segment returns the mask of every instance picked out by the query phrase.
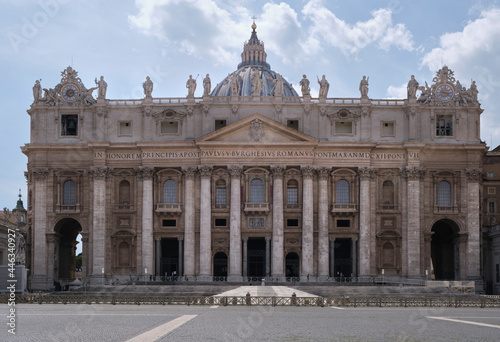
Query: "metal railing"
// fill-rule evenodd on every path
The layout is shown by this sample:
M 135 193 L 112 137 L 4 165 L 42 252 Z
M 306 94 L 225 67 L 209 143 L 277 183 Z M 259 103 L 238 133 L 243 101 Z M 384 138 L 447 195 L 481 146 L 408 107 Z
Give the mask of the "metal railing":
M 348 307 L 451 307 L 460 308 L 464 307 L 487 308 L 500 308 L 500 298 L 478 297 L 403 297 L 399 298 L 393 297 L 298 297 L 294 295 L 290 297 L 232 296 L 174 296 L 152 295 L 104 295 L 82 294 L 60 294 L 36 294 L 16 295 L 16 303 L 43 304 L 125 304 L 180 305 L 196 305 L 249 306 L 310 306 L 323 307 L 327 306 Z M 1 294 L 0 303 L 8 303 L 9 294 Z

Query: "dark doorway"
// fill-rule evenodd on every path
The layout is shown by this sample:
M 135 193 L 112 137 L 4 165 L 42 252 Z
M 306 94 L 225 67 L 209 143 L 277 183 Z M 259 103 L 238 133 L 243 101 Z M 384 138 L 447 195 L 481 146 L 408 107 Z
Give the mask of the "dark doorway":
M 453 280 L 459 277 L 459 265 L 458 236 L 458 227 L 453 222 L 445 220 L 437 221 L 432 228 L 433 233 L 431 243 L 431 261 L 434 273 L 434 279 L 439 280 Z
M 76 253 L 77 237 L 82 230 L 81 225 L 75 220 L 70 218 L 66 218 L 56 223 L 55 230 L 58 235 L 55 244 L 55 250 L 54 277 L 60 280 L 67 281 L 71 281 L 75 279 L 76 265 Z
M 161 238 L 161 246 L 162 250 L 161 255 L 161 264 L 160 271 L 162 276 L 183 276 L 179 272 L 179 242 L 177 238 Z
M 300 259 L 298 254 L 294 252 L 291 252 L 286 255 L 285 262 L 285 273 L 287 278 L 290 277 L 299 277 L 300 275 Z
M 266 250 L 266 245 L 265 238 L 249 238 L 247 245 L 248 271 L 248 277 L 265 277 L 265 272 Z
M 352 268 L 351 239 L 341 238 L 336 238 L 334 244 L 334 274 L 331 276 L 338 277 L 351 277 L 352 273 Z
M 227 264 L 228 266 L 227 255 L 223 252 L 219 252 L 214 255 L 213 277 L 227 277 Z

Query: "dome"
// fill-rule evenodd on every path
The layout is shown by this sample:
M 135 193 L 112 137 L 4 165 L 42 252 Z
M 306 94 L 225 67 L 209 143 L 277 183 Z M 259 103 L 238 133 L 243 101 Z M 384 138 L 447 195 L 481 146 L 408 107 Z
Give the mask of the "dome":
M 212 96 L 230 96 L 234 95 L 245 96 L 251 96 L 255 95 L 262 96 L 281 96 L 290 97 L 299 96 L 289 83 L 276 72 L 271 70 L 270 66 L 266 61 L 267 55 L 264 49 L 264 43 L 259 40 L 257 36 L 255 21 L 252 26 L 253 31 L 250 40 L 244 44 L 244 49 L 241 55 L 242 61 L 238 66 L 237 70 L 230 74 L 217 85 L 210 94 Z M 253 94 L 257 91 L 259 94 Z M 259 87 L 261 88 L 259 93 Z

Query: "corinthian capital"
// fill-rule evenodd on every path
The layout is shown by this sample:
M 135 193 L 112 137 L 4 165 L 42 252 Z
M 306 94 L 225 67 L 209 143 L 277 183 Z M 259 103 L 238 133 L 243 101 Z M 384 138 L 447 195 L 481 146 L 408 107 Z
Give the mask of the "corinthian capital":
M 196 167 L 190 166 L 192 167 L 188 167 L 182 170 L 186 179 L 194 179 L 197 169 Z
M 150 167 L 143 167 L 141 166 L 135 169 L 135 170 L 137 177 L 141 180 L 152 180 L 154 175 L 154 168 Z
M 314 167 L 310 165 L 305 165 L 307 166 L 301 166 L 301 171 L 304 178 L 312 178 L 314 175 L 315 171 Z
M 419 167 L 408 167 L 400 169 L 400 174 L 404 179 L 413 180 L 421 180 L 424 174 L 425 174 L 425 170 L 423 168 Z
M 240 177 L 242 172 L 242 168 L 238 166 L 234 165 L 230 165 L 232 166 L 228 166 L 228 171 L 230 175 L 232 178 L 236 178 Z
M 98 166 L 96 167 L 91 167 L 90 171 L 89 172 L 90 175 L 92 180 L 104 180 L 113 173 L 112 169 L 109 168 L 105 166 L 104 167 Z
M 211 177 L 213 169 L 212 166 L 204 165 L 203 165 L 198 168 L 198 169 L 200 173 L 201 177 Z
M 358 175 L 361 180 L 368 180 L 375 179 L 373 178 L 377 175 L 378 171 L 375 169 L 367 167 L 363 167 L 363 168 L 358 169 Z
M 482 178 L 482 173 L 480 169 L 470 168 L 471 169 L 466 169 L 465 172 L 467 179 L 468 182 L 480 182 Z
M 46 180 L 48 177 L 49 172 L 48 168 L 36 168 L 33 170 L 33 174 L 35 178 L 35 180 Z
M 274 165 L 276 166 L 271 166 L 271 171 L 274 178 L 279 178 L 283 177 L 285 171 L 285 167 L 281 165 Z
M 322 180 L 328 180 L 329 176 L 330 169 L 325 167 L 320 167 L 317 171 L 319 179 Z

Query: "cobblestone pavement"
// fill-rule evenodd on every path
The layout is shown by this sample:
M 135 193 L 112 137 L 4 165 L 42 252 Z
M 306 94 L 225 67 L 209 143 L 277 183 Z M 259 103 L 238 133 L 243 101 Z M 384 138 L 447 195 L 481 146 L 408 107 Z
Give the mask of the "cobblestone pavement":
M 22 304 L 16 306 L 16 335 L 7 334 L 8 326 L 4 324 L 0 336 L 0 341 L 105 341 L 127 341 L 136 337 L 136 341 L 177 341 L 181 342 L 214 341 L 416 341 L 497 341 L 500 334 L 500 309 L 452 308 L 354 308 L 318 307 L 220 306 L 102 305 Z M 8 308 L 5 304 L 2 311 L 7 314 Z

